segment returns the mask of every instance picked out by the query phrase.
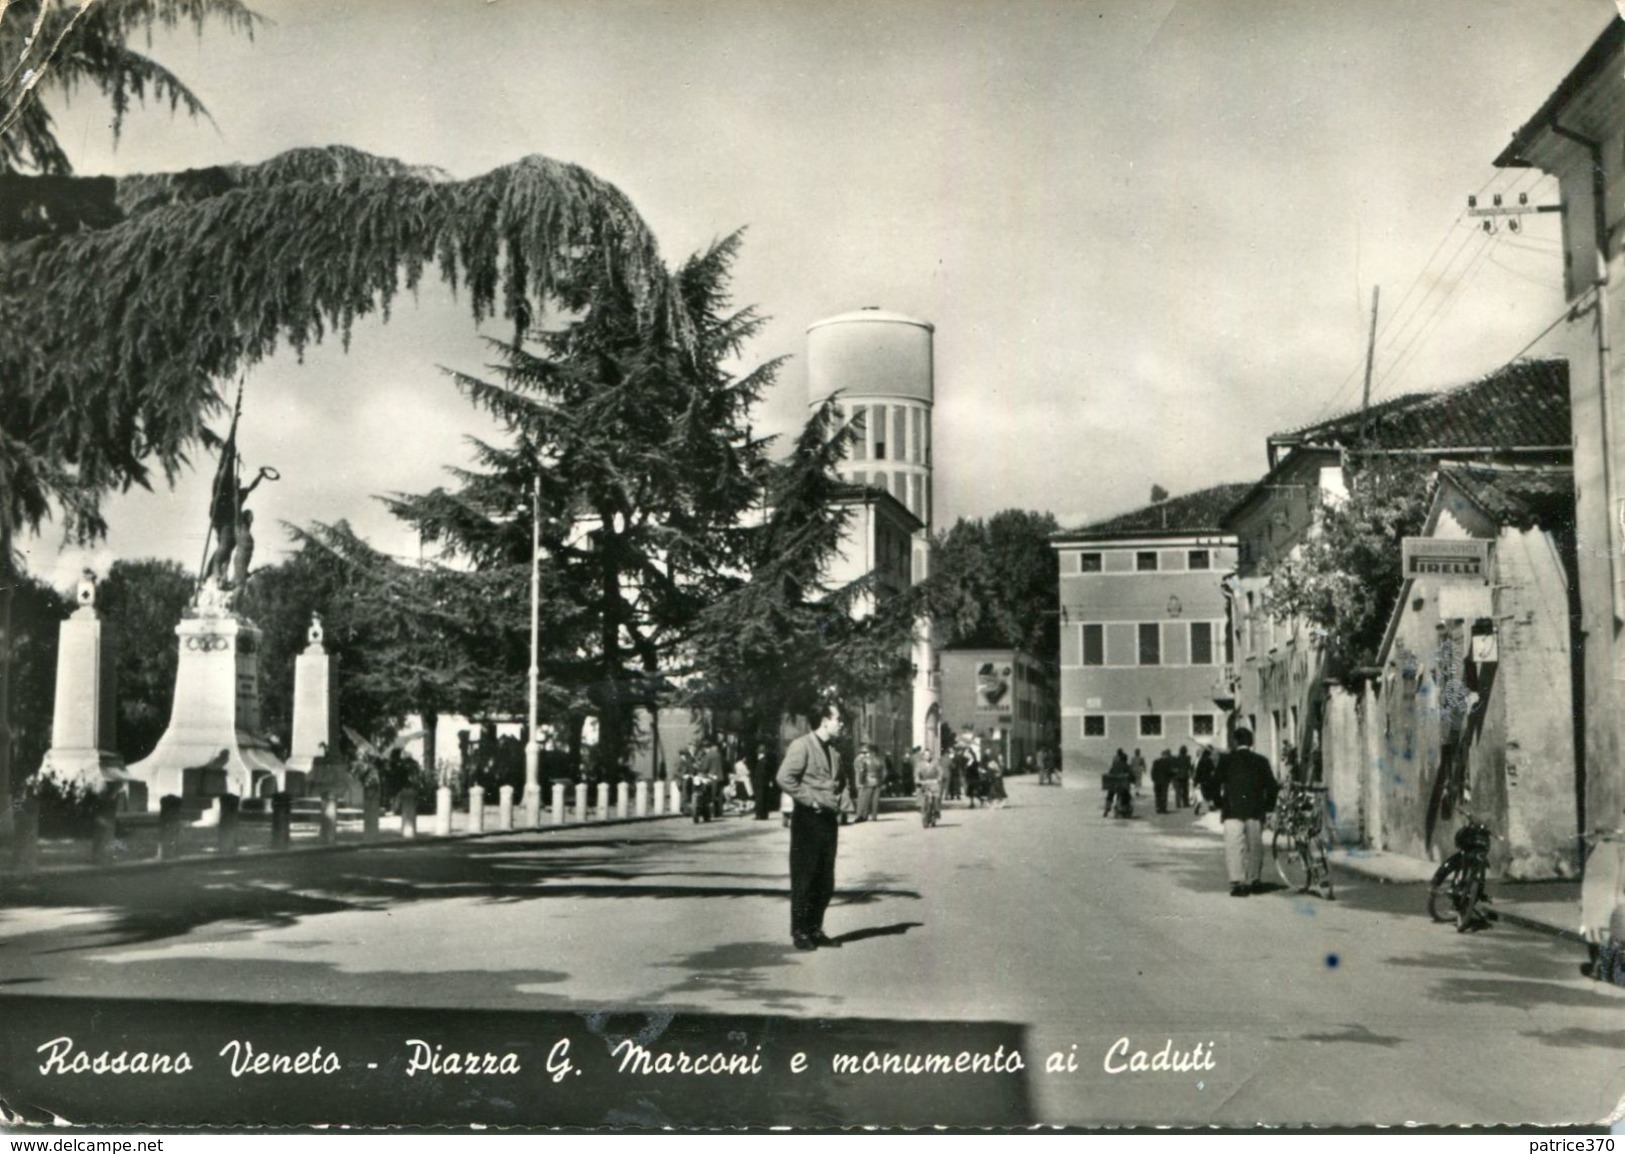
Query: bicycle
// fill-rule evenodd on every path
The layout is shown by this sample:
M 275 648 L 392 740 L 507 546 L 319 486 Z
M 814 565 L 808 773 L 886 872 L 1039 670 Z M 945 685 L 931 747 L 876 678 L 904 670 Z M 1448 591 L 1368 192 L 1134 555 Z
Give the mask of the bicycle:
M 1430 883 L 1428 899 L 1428 913 L 1435 922 L 1455 921 L 1458 934 L 1493 920 L 1494 914 L 1479 907 L 1489 901 L 1484 892 L 1488 866 L 1488 854 L 1493 838 L 1490 828 L 1464 809 L 1465 824 L 1456 832 L 1454 839 L 1456 850 L 1436 871 Z
M 1278 873 L 1289 888 L 1302 893 L 1314 890 L 1327 900 L 1336 900 L 1324 840 L 1324 786 L 1290 782 L 1282 794 L 1273 818 L 1272 856 Z

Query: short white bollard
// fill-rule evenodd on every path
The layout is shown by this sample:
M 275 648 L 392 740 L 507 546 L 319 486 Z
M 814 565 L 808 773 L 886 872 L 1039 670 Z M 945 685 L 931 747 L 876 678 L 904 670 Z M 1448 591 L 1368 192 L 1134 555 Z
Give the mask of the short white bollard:
M 625 819 L 628 815 L 629 802 L 627 782 L 620 782 L 615 784 L 615 811 L 617 819 Z
M 504 832 L 512 831 L 514 827 L 514 815 L 513 802 L 514 788 L 510 785 L 504 785 L 499 788 L 499 818 L 498 829 Z
M 467 827 L 467 831 L 471 833 L 482 833 L 484 829 L 484 788 L 479 786 L 472 786 L 469 791 L 469 819 Z
M 452 823 L 452 791 L 447 787 L 439 787 L 436 792 L 436 809 L 433 828 L 436 836 L 450 836 Z
M 681 783 L 675 780 L 667 781 L 667 800 L 666 813 L 671 814 L 680 814 L 682 809 Z
M 593 807 L 599 820 L 606 820 L 609 816 L 609 787 L 607 783 L 600 782 L 596 784 L 594 791 Z
M 587 821 L 588 799 L 588 786 L 584 783 L 576 784 L 575 793 L 575 806 L 574 821 L 583 822 Z
M 524 791 L 523 800 L 524 825 L 526 829 L 538 827 L 541 823 L 542 795 L 542 788 L 539 784 L 535 786 L 527 786 Z
M 565 820 L 565 802 L 566 790 L 564 784 L 556 783 L 552 786 L 551 803 L 551 820 L 553 825 L 562 825 Z
M 634 785 L 634 815 L 639 818 L 647 816 L 649 799 L 649 782 L 639 781 Z

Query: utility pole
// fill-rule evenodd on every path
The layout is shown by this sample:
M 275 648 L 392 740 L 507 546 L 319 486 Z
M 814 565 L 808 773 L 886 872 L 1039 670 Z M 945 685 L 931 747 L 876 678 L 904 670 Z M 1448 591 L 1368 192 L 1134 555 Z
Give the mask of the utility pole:
M 1361 440 L 1366 439 L 1366 420 L 1369 408 L 1374 362 L 1374 351 L 1377 328 L 1380 294 L 1380 285 L 1374 286 L 1365 370 L 1361 414 Z

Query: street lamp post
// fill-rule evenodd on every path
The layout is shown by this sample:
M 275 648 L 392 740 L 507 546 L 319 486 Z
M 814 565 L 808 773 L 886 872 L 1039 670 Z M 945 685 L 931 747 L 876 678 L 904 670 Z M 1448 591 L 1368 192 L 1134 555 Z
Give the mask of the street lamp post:
M 538 727 L 539 667 L 539 614 L 540 592 L 539 564 L 540 542 L 540 471 L 533 477 L 532 510 L 532 550 L 530 580 L 530 656 L 528 674 L 528 739 L 525 750 L 525 785 L 524 802 L 527 813 L 539 814 L 540 800 L 539 766 L 540 746 Z

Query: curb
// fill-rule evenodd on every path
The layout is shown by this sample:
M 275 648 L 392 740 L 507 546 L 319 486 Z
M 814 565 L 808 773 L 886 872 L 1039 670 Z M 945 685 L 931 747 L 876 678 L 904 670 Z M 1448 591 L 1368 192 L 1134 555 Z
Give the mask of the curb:
M 64 865 L 38 869 L 28 874 L 20 874 L 10 869 L 0 870 L 0 890 L 53 878 L 200 867 L 222 867 L 240 863 L 250 865 L 296 857 L 328 855 L 379 850 L 398 851 L 462 841 L 649 823 L 677 818 L 689 819 L 690 814 L 674 813 L 539 826 L 526 829 L 486 830 L 476 833 L 460 832 L 447 835 L 423 834 L 409 839 L 395 836 L 387 840 L 353 841 L 329 845 L 298 845 L 279 850 L 257 848 L 242 850 L 230 855 L 202 854 L 187 855 L 165 860 L 154 858 L 101 865 L 92 863 Z

